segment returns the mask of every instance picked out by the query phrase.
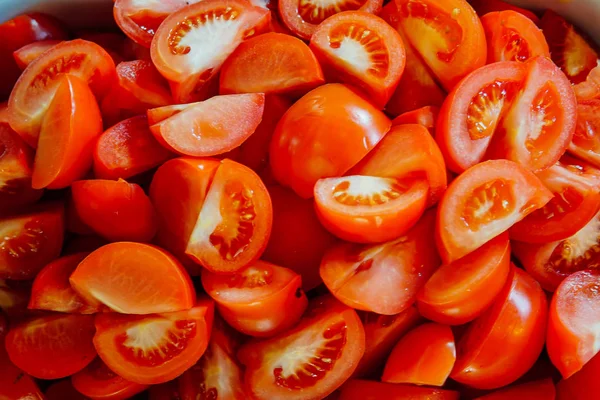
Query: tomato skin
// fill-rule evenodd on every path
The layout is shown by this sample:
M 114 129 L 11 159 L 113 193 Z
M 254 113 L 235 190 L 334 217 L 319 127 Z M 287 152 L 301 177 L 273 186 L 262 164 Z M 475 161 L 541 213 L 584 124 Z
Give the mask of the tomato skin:
M 513 266 L 503 289 L 492 305 L 471 324 L 457 343 L 457 359 L 450 378 L 462 383 L 479 389 L 492 389 L 507 385 L 515 381 L 534 365 L 543 348 L 548 310 L 546 296 L 537 282 L 523 271 Z
M 7 355 L 4 349 L 4 346 L 0 346 L 0 397 L 7 399 L 18 399 L 45 400 L 44 396 L 35 382 L 31 377 L 12 364 Z M 0 339 L 4 343 L 2 336 Z
M 555 400 L 556 392 L 554 384 L 550 378 L 547 379 L 536 381 L 507 388 L 495 392 L 478 398 L 475 400 L 507 400 L 518 399 L 541 400 Z
M 32 62 L 36 60 L 41 54 L 50 49 L 61 42 L 60 40 L 43 40 L 45 41 L 34 42 L 26 45 L 13 52 L 13 56 L 18 67 L 23 70 Z
M 589 398 L 590 393 L 595 393 L 600 387 L 599 382 L 596 378 L 600 369 L 600 354 L 597 354 L 582 367 L 577 373 L 573 374 L 570 378 L 562 380 L 556 386 L 558 400 L 583 400 Z
M 413 385 L 395 384 L 353 379 L 346 382 L 342 387 L 339 400 L 376 400 L 380 399 L 397 400 L 425 399 L 432 400 L 458 400 L 460 396 L 458 392 L 436 388 L 422 387 Z

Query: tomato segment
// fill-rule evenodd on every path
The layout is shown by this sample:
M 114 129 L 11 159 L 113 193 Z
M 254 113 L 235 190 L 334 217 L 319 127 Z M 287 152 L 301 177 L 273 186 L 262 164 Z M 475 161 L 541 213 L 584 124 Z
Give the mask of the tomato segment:
M 18 65 L 21 70 L 23 70 L 31 63 L 41 56 L 45 52 L 61 42 L 60 40 L 43 40 L 45 41 L 34 42 L 24 46 L 13 52 L 13 56 L 17 65 Z
M 351 380 L 343 384 L 339 400 L 364 400 L 367 396 L 371 396 L 375 399 L 383 398 L 391 400 L 425 399 L 432 400 L 458 400 L 460 396 L 458 392 L 436 388 L 420 387 L 415 385 L 393 384 L 362 380 Z
M 147 389 L 147 386 L 127 381 L 123 378 L 117 375 L 106 366 L 99 357 L 97 358 L 85 368 L 71 377 L 72 384 L 78 392 L 88 397 L 95 399 L 113 399 L 128 398 Z

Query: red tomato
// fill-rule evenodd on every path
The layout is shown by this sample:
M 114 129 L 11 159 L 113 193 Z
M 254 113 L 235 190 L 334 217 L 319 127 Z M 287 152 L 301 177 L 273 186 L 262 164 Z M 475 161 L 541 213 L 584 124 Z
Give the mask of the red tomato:
M 526 400 L 555 400 L 556 392 L 554 384 L 550 378 L 546 379 L 532 382 L 506 388 L 478 398 L 475 400 L 515 400 L 519 399 Z
M 452 379 L 475 388 L 492 389 L 507 385 L 515 381 L 533 366 L 543 348 L 547 317 L 547 303 L 546 296 L 538 283 L 523 271 L 513 266 L 503 289 L 490 308 L 470 324 L 457 344 L 457 359 L 451 375 Z
M 452 182 L 440 203 L 436 230 L 438 249 L 444 263 L 450 263 L 474 251 L 490 240 L 502 233 L 534 211 L 542 207 L 552 198 L 552 194 L 535 175 L 516 163 L 505 160 L 494 160 L 481 163 L 467 170 Z
M 157 247 L 140 243 L 119 242 L 106 245 L 93 252 L 82 261 L 70 277 L 70 283 L 76 291 L 92 304 L 104 304 L 114 311 L 129 314 L 143 314 L 173 312 L 191 308 L 195 302 L 195 292 L 188 274 L 178 261 L 172 255 Z
M 458 392 L 436 388 L 421 387 L 413 385 L 393 384 L 362 380 L 350 380 L 342 386 L 342 388 L 339 400 L 375 400 L 379 399 L 394 400 L 415 400 L 419 399 L 436 400 L 458 400 L 460 396 Z
M 532 20 L 537 26 L 541 19 L 533 12 L 529 10 L 518 7 L 508 3 L 502 0 L 468 0 L 471 5 L 480 16 L 484 16 L 485 15 L 492 12 L 510 10 L 518 12 Z
M 243 40 L 267 28 L 270 18 L 270 12 L 266 9 L 253 6 L 248 2 L 241 0 L 211 0 L 199 2 L 183 8 L 167 17 L 157 30 L 151 46 L 152 60 L 162 75 L 175 84 L 174 91 L 175 102 L 181 103 L 196 101 L 199 93 L 208 81 L 215 77 L 225 60 Z
M 391 122 L 386 116 L 349 87 L 339 84 L 328 84 L 311 91 L 295 103 L 279 122 L 271 143 L 270 152 L 271 168 L 278 182 L 291 188 L 303 198 L 312 198 L 315 183 L 322 178 L 342 176 L 368 153 L 377 144 L 390 128 Z
M 34 42 L 26 45 L 18 49 L 13 52 L 13 56 L 18 67 L 23 70 L 31 63 L 42 55 L 42 54 L 56 45 L 62 42 L 61 40 L 44 40 L 42 41 Z
M 117 375 L 104 364 L 100 358 L 97 358 L 85 368 L 71 377 L 73 387 L 80 393 L 92 399 L 104 399 L 108 400 L 127 399 L 147 389 L 148 386 L 135 383 L 128 381 Z
M 59 86 L 59 82 L 70 81 L 64 74 L 86 81 L 96 96 L 101 99 L 112 85 L 115 79 L 115 69 L 114 62 L 106 51 L 94 43 L 78 39 L 61 43 L 46 52 L 33 63 L 28 66 L 19 79 L 11 94 L 9 102 L 10 126 L 18 132 L 29 145 L 36 147 L 38 143 L 38 138 L 44 117 L 50 106 Z M 71 102 L 62 102 L 63 106 Z
M 310 48 L 300 39 L 281 33 L 265 33 L 241 43 L 227 59 L 222 67 L 220 77 L 220 94 L 243 93 L 254 93 L 279 94 L 290 93 L 296 95 L 302 95 L 324 83 L 323 73 L 320 65 Z
M 286 331 L 296 324 L 305 310 L 308 302 L 302 288 L 302 281 L 301 277 L 289 269 L 281 267 L 262 261 L 257 261 L 241 271 L 231 275 L 219 275 L 206 270 L 202 271 L 202 284 L 208 295 L 213 298 L 220 314 L 232 327 L 245 334 L 258 337 L 269 337 Z
M 31 284 L 27 281 L 18 281 L 0 280 L 0 328 L 2 327 L 2 321 L 4 317 L 4 313 L 9 316 L 19 318 L 27 314 L 27 307 L 31 294 Z M 3 343 L 3 329 L 0 329 L 0 343 Z M 0 352 L 4 348 L 0 345 Z
M 502 61 L 519 61 L 523 62 L 529 59 L 537 56 L 550 57 L 550 53 L 549 48 L 543 33 L 531 19 L 516 11 L 508 10 L 488 13 L 481 17 L 481 21 L 486 35 L 488 49 L 487 52 L 487 64 Z
M 435 132 L 436 123 L 439 112 L 439 107 L 433 106 L 425 106 L 402 114 L 392 120 L 392 126 L 402 125 L 409 124 L 418 124 L 424 126 L 433 135 Z
M 327 75 L 333 77 L 337 80 L 358 86 L 368 94 L 370 101 L 381 108 L 385 106 L 396 88 L 404 70 L 406 56 L 403 41 L 397 31 L 380 18 L 367 12 L 361 11 L 344 11 L 334 15 L 318 26 L 311 38 L 310 45 L 315 54 L 325 69 Z
M 62 247 L 64 235 L 64 209 L 62 204 L 52 204 L 30 209 L 27 213 L 17 214 L 0 218 L 0 279 L 9 279 L 24 280 L 33 279 L 44 266 L 59 256 Z
M 150 200 L 139 185 L 127 183 L 123 180 L 116 181 L 96 179 L 74 182 L 71 189 L 74 205 L 77 213 L 85 224 L 93 229 L 95 233 L 110 241 L 124 241 L 147 242 L 153 238 L 157 231 L 157 221 L 156 212 Z
M 360 320 L 355 311 L 329 296 L 323 296 L 312 300 L 305 315 L 295 327 L 273 338 L 251 342 L 241 347 L 237 357 L 246 368 L 244 381 L 251 396 L 256 399 L 266 399 L 283 398 L 293 400 L 321 399 L 334 391 L 352 375 L 365 350 L 365 333 Z
M 4 350 L 4 346 L 0 346 L 0 398 L 6 399 L 31 400 L 42 400 L 46 399 L 33 379 L 28 375 L 24 373 L 12 364 Z
M 89 398 L 83 395 L 76 390 L 73 386 L 70 379 L 64 379 L 49 386 L 44 395 L 45 400 L 89 400 Z
M 25 372 L 39 379 L 59 379 L 73 374 L 79 371 L 92 361 L 96 354 L 92 341 L 94 333 L 94 317 L 90 315 L 51 314 L 51 315 L 36 317 L 12 326 L 6 337 L 6 349 L 11 360 L 14 364 Z
M 596 393 L 600 388 L 600 382 L 597 378 L 600 371 L 600 354 L 598 354 L 585 364 L 582 369 L 573 375 L 569 379 L 561 380 L 557 385 L 557 400 L 588 400 L 591 393 Z
M 435 272 L 420 291 L 417 298 L 419 311 L 424 317 L 439 323 L 454 325 L 460 325 L 475 319 L 491 305 L 504 286 L 510 270 L 510 248 L 508 235 L 504 233 L 491 240 L 473 252 L 454 262 L 444 265 Z
M 93 161 L 93 147 L 97 138 L 102 132 L 102 121 L 99 109 L 93 94 L 85 82 L 75 76 L 64 74 L 57 81 L 56 93 L 47 111 L 40 130 L 33 170 L 32 181 L 32 187 L 38 189 L 44 188 L 57 189 L 66 187 L 76 180 L 84 177 L 91 168 Z
M 326 253 L 321 264 L 320 273 L 326 286 L 333 295 L 345 304 L 354 308 L 386 315 L 392 315 L 406 310 L 415 300 L 417 293 L 440 264 L 439 257 L 434 249 L 435 210 L 426 213 L 421 219 L 406 235 L 387 243 L 366 246 L 347 244 L 342 244 L 334 247 Z
M 265 96 L 261 93 L 248 94 L 228 95 L 216 96 L 202 102 L 191 104 L 181 111 L 151 126 L 150 128 L 155 137 L 165 148 L 180 154 L 198 157 L 213 156 L 232 150 L 242 144 L 257 128 L 262 119 L 264 108 Z
M 600 168 L 600 99 L 580 100 L 577 107 L 577 123 L 572 142 L 569 146 L 568 151 L 579 158 L 593 164 L 595 167 Z
M 100 357 L 107 367 L 126 380 L 143 385 L 163 383 L 179 376 L 197 362 L 206 350 L 212 326 L 214 305 L 212 301 L 200 300 L 195 307 L 184 311 L 136 316 L 111 313 L 99 314 L 96 318 L 96 332 L 93 341 Z
M 408 383 L 420 385 L 443 386 L 453 367 L 456 359 L 456 353 L 454 337 L 452 331 L 449 326 L 432 323 L 427 323 L 413 329 L 400 339 L 392 351 L 386 363 L 382 378 L 382 382 L 397 383 Z
M 72 273 L 80 262 L 87 256 L 87 253 L 79 253 L 62 257 L 50 263 L 41 270 L 37 275 L 33 283 L 32 292 L 28 307 L 30 309 L 54 311 L 69 313 L 92 314 L 98 312 L 102 308 L 89 304 L 79 295 L 73 290 L 69 282 L 69 278 Z

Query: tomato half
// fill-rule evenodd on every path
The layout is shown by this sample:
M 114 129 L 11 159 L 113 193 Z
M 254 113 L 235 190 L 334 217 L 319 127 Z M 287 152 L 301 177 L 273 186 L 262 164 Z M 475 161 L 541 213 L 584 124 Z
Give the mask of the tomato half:
M 77 267 L 70 277 L 70 283 L 76 291 L 92 304 L 103 304 L 115 311 L 128 314 L 146 314 L 163 312 L 174 312 L 191 308 L 195 302 L 195 292 L 188 274 L 178 261 L 172 255 L 157 247 L 140 243 L 118 242 L 103 246 L 86 257 Z
M 514 386 L 504 389 L 495 392 L 478 398 L 475 400 L 512 400 L 516 399 L 539 400 L 551 400 L 555 399 L 556 393 L 555 386 L 550 378 L 542 380 L 536 381 Z
M 589 398 L 590 393 L 596 393 L 600 388 L 600 381 L 596 379 L 600 370 L 600 354 L 598 354 L 594 357 L 583 366 L 581 370 L 574 374 L 568 379 L 562 380 L 556 385 L 557 395 L 557 399 L 582 400 Z
M 128 398 L 147 389 L 147 385 L 142 385 L 128 381 L 117 375 L 104 364 L 100 358 L 97 358 L 85 368 L 71 377 L 71 381 L 74 388 L 80 393 L 92 399 L 111 399 L 115 400 Z
M 245 334 L 258 337 L 270 337 L 287 330 L 297 323 L 305 310 L 308 302 L 302 288 L 302 281 L 301 277 L 289 269 L 281 267 L 262 261 L 258 261 L 233 275 L 220 275 L 212 273 L 206 270 L 202 271 L 202 284 L 208 295 L 213 298 L 220 314 L 232 327 Z
M 184 311 L 137 316 L 112 313 L 99 314 L 95 319 L 96 331 L 93 342 L 98 354 L 107 367 L 126 380 L 143 385 L 163 383 L 179 376 L 198 361 L 207 347 L 212 325 L 214 305 L 212 301 L 201 300 L 193 308 Z
M 33 379 L 27 374 L 22 371 L 12 364 L 4 350 L 4 345 L 0 349 L 0 397 L 6 399 L 17 399 L 40 400 L 46 399 Z M 0 339 L 4 343 L 2 336 Z
M 421 387 L 414 385 L 394 384 L 362 380 L 348 380 L 342 387 L 339 400 L 355 400 L 376 399 L 399 400 L 419 399 L 436 400 L 458 400 L 460 396 L 458 392 L 436 388 Z
M 579 100 L 577 108 L 577 123 L 572 142 L 569 146 L 568 151 L 579 158 L 587 161 L 600 169 L 600 99 L 593 99 L 591 100 Z
M 438 209 L 437 234 L 438 249 L 444 263 L 450 263 L 468 254 L 508 229 L 534 211 L 542 207 L 552 198 L 552 194 L 535 175 L 516 163 L 506 160 L 494 160 L 481 163 L 469 169 L 453 181 L 444 195 Z
M 457 344 L 457 359 L 450 378 L 462 383 L 479 389 L 492 389 L 507 385 L 515 381 L 532 367 L 543 349 L 548 309 L 546 296 L 538 283 L 523 271 L 513 266 L 504 287 L 490 308 L 470 324 Z
M 23 70 L 31 63 L 38 58 L 45 52 L 63 41 L 59 40 L 42 40 L 44 41 L 34 42 L 26 45 L 13 52 L 13 56 L 18 67 Z
M 404 113 L 398 116 L 392 120 L 392 126 L 400 125 L 413 124 L 418 124 L 423 126 L 428 129 L 429 132 L 434 136 L 436 125 L 437 119 L 439 112 L 439 107 L 433 106 L 425 106 L 420 108 Z
M 392 315 L 404 311 L 414 302 L 418 291 L 440 264 L 439 257 L 434 249 L 435 210 L 427 212 L 413 228 L 404 236 L 386 243 L 366 246 L 362 245 L 342 244 L 334 247 L 325 254 L 320 269 L 321 277 L 331 293 L 342 302 L 354 308 L 386 315 Z

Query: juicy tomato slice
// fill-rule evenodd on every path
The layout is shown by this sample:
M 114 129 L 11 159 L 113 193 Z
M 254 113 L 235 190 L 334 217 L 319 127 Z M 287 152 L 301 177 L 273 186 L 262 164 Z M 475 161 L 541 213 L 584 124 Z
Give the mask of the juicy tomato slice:
M 269 193 L 259 177 L 251 170 L 240 164 L 226 159 L 222 161 L 212 180 L 203 205 L 187 243 L 186 254 L 213 273 L 234 273 L 249 265 L 260 258 L 269 240 L 272 222 L 272 207 Z
M 502 233 L 534 211 L 544 206 L 552 198 L 552 194 L 535 175 L 516 163 L 506 160 L 494 160 L 481 163 L 467 170 L 452 182 L 441 201 L 438 210 L 437 231 L 436 229 L 438 249 L 444 263 L 450 263 L 472 252 L 490 240 Z
M 304 96 L 293 105 L 279 122 L 271 143 L 270 152 L 271 168 L 278 182 L 293 189 L 296 193 L 305 198 L 312 198 L 315 183 L 322 178 L 342 176 L 368 153 L 377 144 L 390 128 L 391 122 L 385 115 L 349 87 L 339 84 L 328 84 L 315 89 Z
M 287 330 L 297 323 L 309 303 L 302 289 L 302 281 L 301 277 L 289 269 L 281 267 L 262 261 L 257 261 L 244 269 L 232 275 L 219 275 L 206 270 L 202 271 L 202 284 L 208 295 L 213 298 L 220 314 L 232 327 L 245 334 L 258 337 L 270 337 Z
M 327 288 L 338 300 L 354 308 L 386 315 L 392 315 L 406 310 L 414 301 L 417 293 L 440 263 L 439 257 L 434 249 L 434 237 L 435 211 L 428 211 L 406 235 L 387 243 L 372 245 L 363 245 L 341 244 L 334 247 L 326 253 L 321 264 L 320 273 Z
M 78 392 L 73 386 L 70 379 L 67 378 L 54 383 L 47 388 L 44 394 L 44 400 L 89 400 L 89 398 Z
M 26 45 L 13 52 L 13 56 L 18 67 L 23 70 L 31 63 L 38 58 L 45 52 L 63 41 L 59 40 L 42 40 L 44 41 L 34 42 Z
M 600 168 L 600 99 L 593 99 L 591 100 L 579 100 L 577 108 L 577 124 L 573 139 L 568 149 L 570 153 L 594 165 L 595 167 Z
M 169 80 L 176 83 L 177 87 L 174 94 L 176 102 L 181 103 L 194 101 L 206 83 L 218 73 L 223 63 L 242 41 L 267 27 L 270 19 L 270 13 L 267 9 L 253 6 L 248 2 L 241 0 L 210 0 L 200 2 L 183 8 L 167 17 L 156 32 L 151 48 L 152 60 L 162 75 Z
M 74 388 L 80 393 L 92 399 L 123 399 L 131 397 L 147 389 L 148 386 L 131 382 L 117 375 L 105 365 L 100 358 L 97 358 L 85 368 L 71 377 L 71 381 Z
M 109 241 L 120 241 L 149 242 L 157 232 L 157 221 L 156 212 L 150 200 L 139 185 L 129 183 L 123 180 L 116 181 L 95 179 L 78 181 L 73 183 L 71 190 L 75 210 L 83 223 L 92 228 L 94 232 Z
M 14 365 L 12 363 L 9 359 L 4 350 L 4 346 L 1 347 L 0 354 L 0 397 L 7 399 L 19 399 L 42 400 L 46 399 L 33 379 Z M 0 337 L 0 340 L 4 343 L 3 337 Z
M 488 49 L 487 54 L 487 64 L 502 61 L 519 61 L 523 62 L 531 58 L 539 56 L 550 57 L 550 53 L 549 48 L 543 33 L 531 19 L 516 11 L 508 10 L 504 11 L 492 12 L 480 17 L 486 36 Z
M 590 360 L 576 373 L 572 375 L 569 379 L 562 380 L 556 385 L 557 395 L 557 399 L 583 400 L 589 398 L 590 393 L 595 393 L 600 387 L 600 383 L 596 378 L 600 370 L 600 354 L 598 354 Z
M 404 113 L 398 116 L 392 120 L 392 126 L 411 124 L 416 124 L 421 125 L 428 129 L 428 131 L 434 136 L 436 125 L 437 119 L 440 110 L 439 107 L 433 106 L 426 106 Z
M 348 380 L 342 387 L 339 400 L 363 400 L 367 398 L 395 400 L 423 399 L 432 400 L 459 400 L 459 392 L 437 388 L 421 387 L 414 385 L 394 384 L 363 380 Z
M 506 284 L 490 308 L 470 324 L 457 344 L 457 359 L 451 375 L 452 379 L 475 388 L 484 389 L 493 389 L 510 384 L 520 377 L 532 367 L 543 349 L 548 309 L 546 296 L 537 282 L 522 270 L 512 266 Z
M 9 102 L 10 124 L 13 129 L 19 133 L 30 146 L 37 147 L 39 134 L 45 114 L 52 103 L 60 82 L 64 81 L 63 74 L 73 76 L 87 82 L 94 93 L 98 98 L 102 98 L 114 83 L 115 77 L 115 65 L 109 54 L 99 46 L 91 42 L 78 39 L 77 40 L 62 42 L 46 52 L 26 68 L 16 84 L 11 94 Z
M 139 316 L 110 313 L 99 314 L 95 319 L 96 331 L 93 341 L 100 357 L 107 367 L 125 380 L 143 385 L 152 385 L 166 382 L 179 376 L 198 361 L 207 348 L 213 320 L 214 304 L 208 300 L 201 300 L 192 309 L 182 311 Z
M 163 146 L 172 151 L 179 154 L 198 157 L 213 156 L 232 150 L 242 144 L 257 128 L 262 119 L 264 110 L 265 96 L 261 93 L 226 95 L 216 96 L 204 101 L 190 105 L 183 110 L 151 126 L 150 128 L 155 137 Z
M 85 176 L 92 166 L 93 160 L 93 145 L 98 136 L 102 133 L 102 118 L 96 101 L 90 89 L 85 82 L 75 76 L 64 74 L 57 79 L 56 93 L 46 113 L 40 130 L 32 177 L 32 187 L 38 189 L 42 188 L 57 189 L 66 187 L 76 180 Z
M 552 362 L 566 379 L 578 371 L 598 353 L 598 337 L 600 337 L 600 331 L 596 325 L 590 322 L 596 318 L 600 309 L 600 295 L 597 290 L 600 285 L 600 275 L 594 270 L 590 269 L 574 273 L 565 279 L 558 287 L 552 299 L 548 323 L 547 346 L 548 353 Z
M 420 291 L 417 298 L 419 311 L 424 317 L 439 323 L 454 325 L 460 325 L 475 319 L 491 305 L 504 286 L 510 270 L 510 248 L 508 235 L 504 233 L 493 239 L 478 249 L 457 261 L 444 265 L 435 272 Z
M 302 40 L 286 34 L 271 32 L 243 41 L 227 59 L 222 67 L 220 75 L 220 94 L 241 93 L 289 94 L 302 95 L 324 83 L 323 73 L 315 55 L 311 50 Z
M 42 316 L 26 320 L 11 327 L 6 337 L 6 349 L 11 360 L 14 364 L 28 374 L 40 379 L 59 379 L 73 374 L 81 370 L 93 360 L 96 354 L 92 341 L 94 334 L 94 317 L 90 315 L 79 315 L 58 314 L 54 315 Z M 55 360 L 61 360 L 60 364 Z
M 82 297 L 73 290 L 69 282 L 69 278 L 77 266 L 87 255 L 87 253 L 78 253 L 70 255 L 64 256 L 50 263 L 41 270 L 37 275 L 33 283 L 31 296 L 28 307 L 29 309 L 55 311 L 68 313 L 91 314 L 101 311 L 101 307 L 90 304 Z
M 555 399 L 556 393 L 555 385 L 550 378 L 545 379 L 518 385 L 503 389 L 487 395 L 478 398 L 475 400 L 512 400 L 517 399 L 540 400 L 551 400 Z M 570 399 L 574 399 L 571 396 Z
M 127 179 L 152 169 L 162 164 L 174 155 L 157 142 L 149 129 L 147 116 L 137 116 L 118 123 L 106 131 L 98 138 L 94 150 L 94 175 L 100 179 Z
M 334 391 L 346 381 L 354 371 L 364 352 L 365 346 L 365 333 L 361 322 L 355 311 L 329 296 L 322 296 L 312 300 L 306 313 L 295 327 L 273 338 L 248 343 L 242 346 L 238 353 L 238 358 L 246 367 L 244 381 L 249 392 L 256 399 L 284 398 L 289 399 L 310 399 L 323 398 Z
M 5 334 L 6 325 L 2 323 L 8 321 L 2 319 L 4 318 L 4 312 L 7 316 L 20 318 L 27 313 L 27 305 L 31 296 L 31 284 L 27 281 L 12 281 L 0 279 L 0 344 L 3 339 L 3 335 Z M 0 346 L 0 351 L 3 349 Z
M 426 323 L 415 328 L 401 338 L 392 351 L 386 363 L 382 378 L 382 382 L 397 383 L 408 383 L 420 385 L 443 386 L 453 368 L 456 358 L 455 340 L 452 331 L 449 326 L 435 323 Z
M 70 283 L 76 291 L 92 304 L 103 304 L 115 311 L 128 314 L 146 314 L 164 312 L 174 312 L 191 308 L 195 301 L 195 292 L 188 274 L 178 261 L 171 255 L 160 248 L 145 244 L 128 242 L 118 242 L 103 246 L 86 257 L 77 267 L 70 278 Z
M 58 257 L 62 247 L 64 235 L 64 208 L 62 204 L 51 204 L 28 210 L 29 212 L 0 218 L 0 279 L 9 279 L 24 280 L 33 279 L 42 268 L 50 262 Z
M 380 18 L 367 12 L 359 11 L 344 11 L 334 15 L 318 26 L 311 38 L 310 45 L 315 54 L 325 69 L 327 75 L 335 76 L 336 79 L 362 88 L 369 96 L 370 101 L 381 108 L 385 106 L 396 88 L 404 70 L 406 56 L 402 39 L 395 29 Z

